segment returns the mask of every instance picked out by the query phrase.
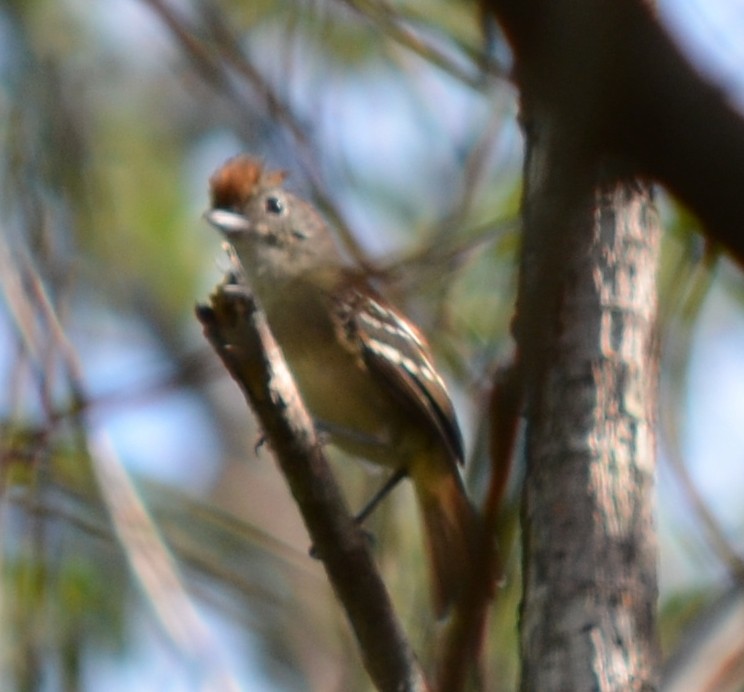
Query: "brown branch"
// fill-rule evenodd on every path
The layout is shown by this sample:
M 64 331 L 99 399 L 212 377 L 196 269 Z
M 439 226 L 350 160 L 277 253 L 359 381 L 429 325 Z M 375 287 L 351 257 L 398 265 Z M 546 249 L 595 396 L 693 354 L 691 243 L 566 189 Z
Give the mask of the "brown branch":
M 482 524 L 479 536 L 479 547 L 476 558 L 472 562 L 467 584 L 443 635 L 438 654 L 437 677 L 436 689 L 442 692 L 457 692 L 461 690 L 472 689 L 477 677 L 476 689 L 483 689 L 483 681 L 479 679 L 483 672 L 478 667 L 483 653 L 489 605 L 494 596 L 494 577 L 500 573 L 499 553 L 495 544 L 495 535 L 486 524 Z
M 744 200 L 740 182 L 744 177 L 744 120 L 729 106 L 724 95 L 695 71 L 643 0 L 627 0 L 607 3 L 601 0 L 483 0 L 484 6 L 494 14 L 503 27 L 515 53 L 515 72 L 524 100 L 550 110 L 573 156 L 566 164 L 574 169 L 596 171 L 597 166 L 614 166 L 618 175 L 647 177 L 663 184 L 699 217 L 709 240 L 726 248 L 740 264 L 744 262 Z
M 352 519 L 330 469 L 310 417 L 301 400 L 279 348 L 271 334 L 264 316 L 246 289 L 234 283 L 222 283 L 210 297 L 210 306 L 198 305 L 197 314 L 207 338 L 232 376 L 237 381 L 258 418 L 296 501 L 313 542 L 315 552 L 322 561 L 334 589 L 345 610 L 360 646 L 368 673 L 379 690 L 420 692 L 428 689 L 422 671 L 395 615 L 388 594 L 379 574 L 364 533 Z
M 439 651 L 436 689 L 449 692 L 467 689 L 484 689 L 485 682 L 479 679 L 483 671 L 477 667 L 483 653 L 489 605 L 497 594 L 493 585 L 500 585 L 504 577 L 503 556 L 497 544 L 498 524 L 502 511 L 502 502 L 510 472 L 517 436 L 522 393 L 517 363 L 511 362 L 495 372 L 488 409 L 490 420 L 489 453 L 491 460 L 491 474 L 488 490 L 483 506 L 478 549 L 461 599 L 444 633 Z
M 497 370 L 494 376 L 489 405 L 490 426 L 489 451 L 491 462 L 491 476 L 487 495 L 484 503 L 479 555 L 471 573 L 471 580 L 447 630 L 442 649 L 438 678 L 438 689 L 447 691 L 465 689 L 472 664 L 478 660 L 484 641 L 489 602 L 494 598 L 494 583 L 503 579 L 503 557 L 495 543 L 498 532 L 498 522 L 502 509 L 502 502 L 510 472 L 517 436 L 522 394 L 518 365 L 512 362 Z

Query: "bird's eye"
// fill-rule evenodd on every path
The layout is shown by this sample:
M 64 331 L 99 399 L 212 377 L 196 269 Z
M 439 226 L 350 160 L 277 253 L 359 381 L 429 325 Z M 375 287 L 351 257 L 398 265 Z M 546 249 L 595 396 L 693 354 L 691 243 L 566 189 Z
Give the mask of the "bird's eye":
M 281 214 L 284 210 L 284 206 L 282 202 L 276 197 L 271 196 L 266 198 L 265 203 L 265 207 L 267 212 L 271 214 L 277 215 Z
M 300 240 L 304 240 L 307 239 L 307 234 L 301 230 L 297 229 L 292 229 L 291 234 L 296 238 Z

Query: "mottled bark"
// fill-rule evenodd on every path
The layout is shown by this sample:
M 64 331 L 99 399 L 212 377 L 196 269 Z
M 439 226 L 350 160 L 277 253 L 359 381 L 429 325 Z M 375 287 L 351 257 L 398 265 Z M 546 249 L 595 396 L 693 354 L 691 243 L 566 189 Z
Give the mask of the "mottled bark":
M 600 173 L 594 186 L 580 170 L 572 178 L 560 164 L 568 154 L 559 138 L 551 137 L 548 120 L 533 119 L 526 171 L 524 249 L 517 329 L 526 399 L 526 474 L 523 511 L 524 559 L 524 597 L 521 614 L 522 690 L 635 690 L 655 688 L 657 679 L 656 608 L 656 544 L 652 513 L 655 448 L 654 432 L 657 372 L 654 332 L 656 301 L 656 268 L 660 231 L 649 188 L 639 182 L 603 180 Z

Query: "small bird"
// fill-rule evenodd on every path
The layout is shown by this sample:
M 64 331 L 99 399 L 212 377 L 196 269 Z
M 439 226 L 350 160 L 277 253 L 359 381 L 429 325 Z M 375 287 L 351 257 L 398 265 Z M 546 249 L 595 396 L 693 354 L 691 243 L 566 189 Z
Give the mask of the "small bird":
M 463 443 L 452 403 L 425 339 L 417 327 L 373 289 L 362 272 L 346 262 L 325 222 L 312 205 L 283 189 L 284 173 L 265 170 L 260 162 L 245 155 L 228 160 L 210 179 L 211 207 L 205 218 L 222 233 L 237 255 L 248 283 L 265 312 L 270 327 L 283 352 L 308 409 L 334 445 L 352 455 L 392 469 L 396 477 L 407 475 L 413 481 L 424 524 L 435 614 L 442 618 L 465 587 L 477 544 L 478 518 L 466 495 L 458 467 L 463 461 Z

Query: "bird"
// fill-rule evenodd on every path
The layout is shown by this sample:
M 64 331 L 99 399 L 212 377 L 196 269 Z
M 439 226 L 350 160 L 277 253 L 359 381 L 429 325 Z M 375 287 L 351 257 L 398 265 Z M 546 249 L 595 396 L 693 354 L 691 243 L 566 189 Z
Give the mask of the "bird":
M 406 475 L 412 481 L 423 523 L 434 613 L 442 619 L 463 594 L 478 545 L 478 516 L 466 493 L 460 472 L 464 457 L 463 441 L 450 395 L 434 361 L 430 347 L 420 329 L 371 285 L 367 273 L 344 257 L 330 227 L 312 204 L 286 189 L 284 172 L 267 170 L 259 159 L 240 154 L 224 163 L 209 179 L 211 206 L 204 216 L 229 243 L 280 347 L 311 415 L 333 444 L 350 455 L 392 470 L 389 487 Z

